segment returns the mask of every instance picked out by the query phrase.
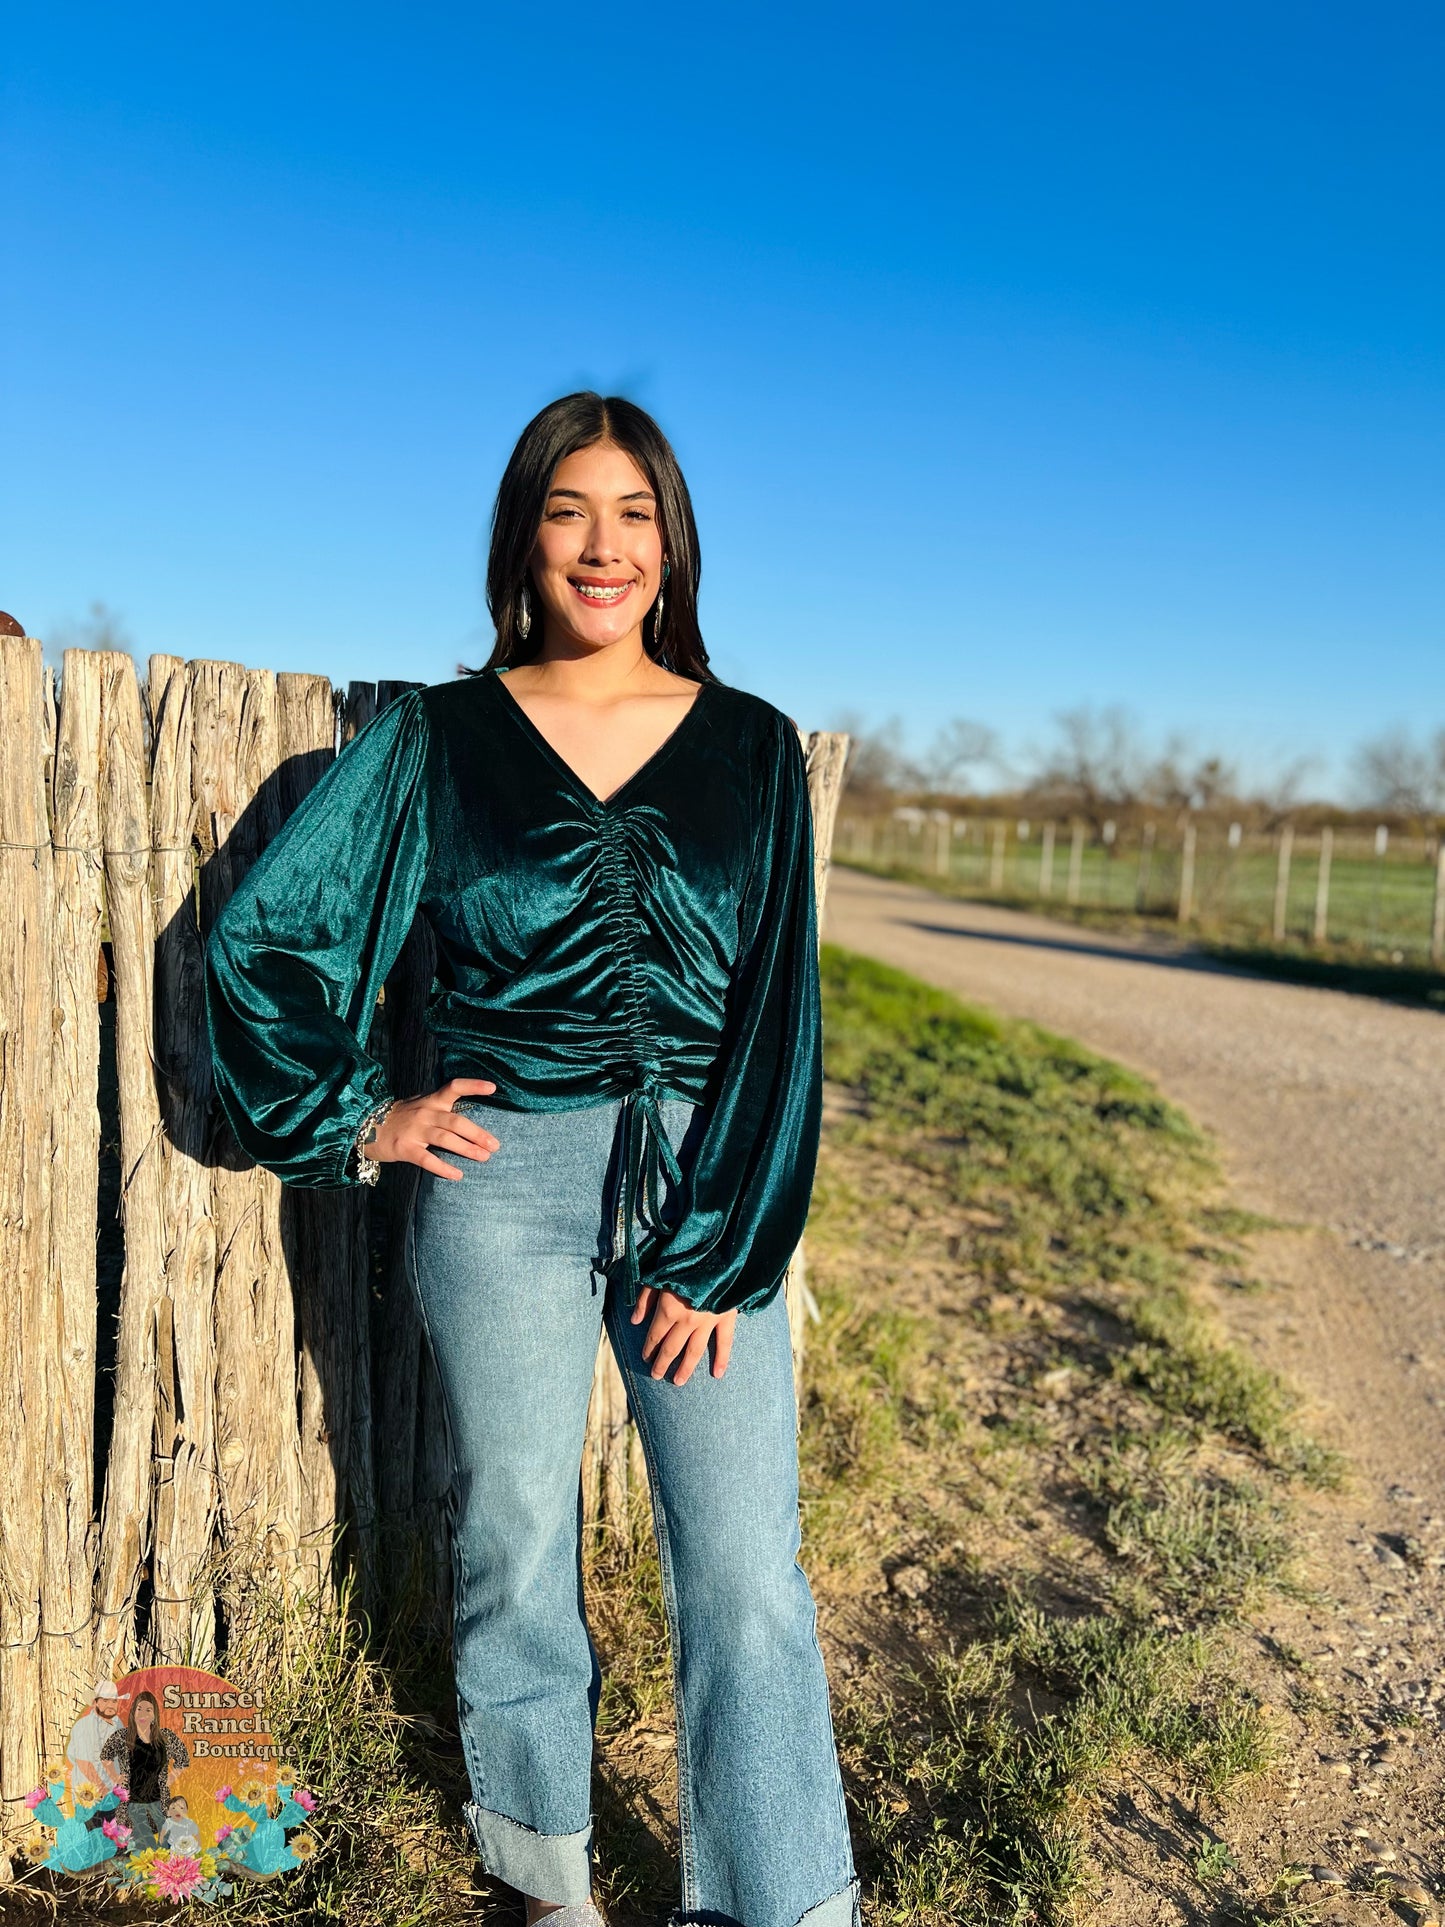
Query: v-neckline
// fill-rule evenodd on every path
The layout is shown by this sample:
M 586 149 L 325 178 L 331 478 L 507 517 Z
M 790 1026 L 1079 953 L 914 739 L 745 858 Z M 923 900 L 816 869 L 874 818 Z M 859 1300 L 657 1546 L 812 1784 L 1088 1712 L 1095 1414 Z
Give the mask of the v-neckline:
M 561 755 L 528 714 L 518 699 L 504 687 L 505 672 L 497 667 L 492 672 L 492 678 L 504 704 L 533 743 L 564 777 L 594 808 L 604 811 L 612 809 L 621 797 L 657 764 L 673 748 L 700 706 L 709 685 L 699 682 L 696 694 L 683 716 L 653 752 L 619 785 L 605 798 L 600 798 Z

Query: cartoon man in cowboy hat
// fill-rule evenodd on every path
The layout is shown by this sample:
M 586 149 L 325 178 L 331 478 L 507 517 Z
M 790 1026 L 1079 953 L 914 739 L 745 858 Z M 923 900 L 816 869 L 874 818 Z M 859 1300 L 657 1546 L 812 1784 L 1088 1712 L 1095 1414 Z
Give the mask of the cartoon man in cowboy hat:
M 106 1740 L 123 1727 L 120 1717 L 121 1696 L 114 1680 L 101 1678 L 95 1682 L 91 1702 L 73 1725 L 66 1751 L 72 1766 L 72 1783 L 83 1777 L 88 1778 L 105 1793 L 118 1782 L 110 1765 L 102 1759 L 102 1749 Z

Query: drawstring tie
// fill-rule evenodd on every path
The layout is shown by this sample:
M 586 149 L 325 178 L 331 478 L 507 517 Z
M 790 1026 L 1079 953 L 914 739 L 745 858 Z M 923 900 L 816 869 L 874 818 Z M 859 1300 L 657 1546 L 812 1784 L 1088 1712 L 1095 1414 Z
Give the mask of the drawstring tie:
M 682 1171 L 663 1124 L 658 1104 L 658 1086 L 654 1074 L 649 1072 L 624 1095 L 620 1126 L 624 1136 L 623 1164 L 612 1259 L 607 1276 L 620 1275 L 630 1305 L 637 1303 L 641 1282 L 633 1217 L 657 1237 L 669 1232 L 660 1215 L 661 1176 L 664 1171 L 671 1186 L 681 1186 Z

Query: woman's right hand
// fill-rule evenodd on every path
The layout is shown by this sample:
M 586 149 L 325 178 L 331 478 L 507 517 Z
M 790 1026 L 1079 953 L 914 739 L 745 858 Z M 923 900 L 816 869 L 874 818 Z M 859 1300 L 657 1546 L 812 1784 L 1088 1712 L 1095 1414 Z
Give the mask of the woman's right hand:
M 501 1144 L 495 1136 L 452 1107 L 461 1097 L 486 1095 L 496 1090 L 495 1082 L 473 1078 L 454 1078 L 432 1093 L 407 1100 L 397 1100 L 374 1133 L 361 1147 L 368 1158 L 376 1162 L 407 1161 L 436 1174 L 460 1181 L 465 1173 L 437 1157 L 430 1147 L 438 1146 L 475 1161 L 485 1161 Z

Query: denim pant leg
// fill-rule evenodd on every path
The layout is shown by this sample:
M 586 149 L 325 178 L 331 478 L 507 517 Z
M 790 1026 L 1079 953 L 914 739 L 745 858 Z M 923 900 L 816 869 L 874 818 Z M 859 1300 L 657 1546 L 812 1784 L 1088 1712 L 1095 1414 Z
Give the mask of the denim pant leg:
M 640 1353 L 646 1326 L 632 1326 L 626 1304 L 609 1299 L 606 1321 L 641 1434 L 648 1465 L 675 1663 L 683 1893 L 675 1924 L 728 1921 L 751 1927 L 853 1927 L 858 1918 L 857 1888 L 812 1593 L 800 1564 L 795 1400 L 788 1314 L 781 1292 L 765 1309 L 739 1316 L 729 1368 L 721 1380 L 710 1376 L 710 1359 L 682 1386 L 653 1378 Z M 674 1144 L 681 1142 L 688 1109 L 669 1099 L 662 1116 Z
M 618 1110 L 616 1102 L 564 1112 L 521 1113 L 467 1099 L 464 1110 L 498 1137 L 501 1147 L 485 1163 L 459 1158 L 461 1181 L 422 1172 L 408 1239 L 409 1265 L 444 1391 L 453 1460 L 454 1659 L 462 1740 L 473 1797 L 465 1811 L 487 1870 L 524 1893 L 566 1905 L 585 1901 L 590 1892 L 592 1728 L 599 1684 L 596 1657 L 585 1623 L 580 1570 L 580 1464 L 605 1291 L 592 1269 L 602 1233 L 603 1197 Z

